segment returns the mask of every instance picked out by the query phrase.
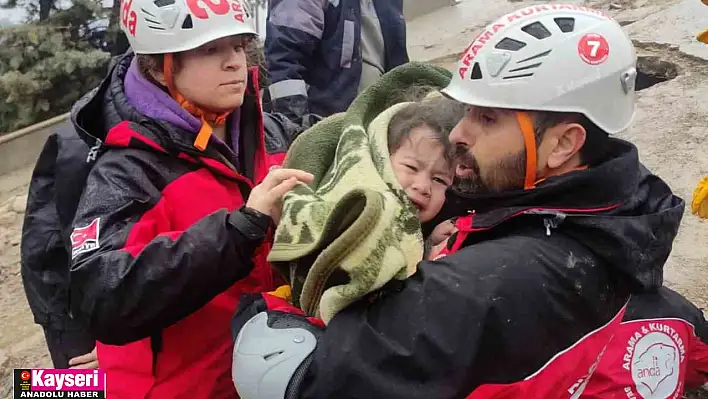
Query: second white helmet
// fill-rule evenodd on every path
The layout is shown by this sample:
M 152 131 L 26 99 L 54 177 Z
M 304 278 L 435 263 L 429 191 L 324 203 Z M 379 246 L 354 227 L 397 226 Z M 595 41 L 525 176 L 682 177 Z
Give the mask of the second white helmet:
M 132 49 L 137 54 L 154 54 L 173 53 L 193 49 L 214 40 L 234 35 L 245 34 L 256 35 L 252 14 L 243 0 L 122 0 L 120 12 L 120 24 L 128 39 Z
M 625 130 L 631 123 L 635 110 L 636 53 L 633 44 L 620 25 L 603 12 L 578 5 L 553 4 L 532 6 L 504 16 L 491 24 L 469 45 L 453 73 L 452 82 L 442 91 L 459 102 L 477 106 L 535 111 L 548 111 L 581 113 L 606 132 L 612 134 Z

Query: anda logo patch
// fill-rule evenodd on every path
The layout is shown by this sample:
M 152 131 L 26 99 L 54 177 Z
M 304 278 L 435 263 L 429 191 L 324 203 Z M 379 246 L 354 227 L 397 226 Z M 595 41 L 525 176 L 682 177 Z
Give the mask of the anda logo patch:
M 99 230 L 100 218 L 96 218 L 88 225 L 84 227 L 78 227 L 74 229 L 70 237 L 72 246 L 72 259 L 80 254 L 89 252 L 99 248 Z

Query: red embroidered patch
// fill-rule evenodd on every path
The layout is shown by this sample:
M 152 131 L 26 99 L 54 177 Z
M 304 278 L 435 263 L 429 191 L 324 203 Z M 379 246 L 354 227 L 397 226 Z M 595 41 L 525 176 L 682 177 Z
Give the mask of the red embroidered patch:
M 72 245 L 72 259 L 76 257 L 77 255 L 95 250 L 99 248 L 99 228 L 100 218 L 96 218 L 88 225 L 84 227 L 78 227 L 74 229 L 70 237 Z

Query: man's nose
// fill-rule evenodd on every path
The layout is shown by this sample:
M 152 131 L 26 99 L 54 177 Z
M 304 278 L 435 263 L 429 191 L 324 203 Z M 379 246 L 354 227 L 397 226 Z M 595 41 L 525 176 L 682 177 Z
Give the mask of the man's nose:
M 468 133 L 469 128 L 464 118 L 451 130 L 449 137 L 450 142 L 455 146 L 462 146 L 467 148 L 471 148 L 473 144 L 472 135 Z

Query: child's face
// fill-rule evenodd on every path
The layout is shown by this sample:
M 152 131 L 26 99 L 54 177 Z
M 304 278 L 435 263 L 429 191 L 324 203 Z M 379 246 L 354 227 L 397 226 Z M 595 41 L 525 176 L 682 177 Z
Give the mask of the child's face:
M 418 216 L 421 222 L 427 222 L 437 215 L 442 208 L 445 200 L 445 192 L 448 186 L 452 185 L 453 171 L 452 165 L 444 158 L 444 147 L 435 137 L 431 129 L 426 126 L 422 126 L 412 129 L 408 138 L 403 140 L 402 144 L 391 156 L 391 163 L 397 180 L 418 210 Z

